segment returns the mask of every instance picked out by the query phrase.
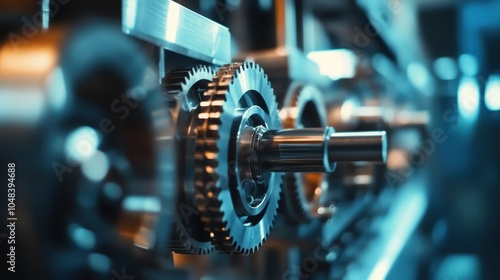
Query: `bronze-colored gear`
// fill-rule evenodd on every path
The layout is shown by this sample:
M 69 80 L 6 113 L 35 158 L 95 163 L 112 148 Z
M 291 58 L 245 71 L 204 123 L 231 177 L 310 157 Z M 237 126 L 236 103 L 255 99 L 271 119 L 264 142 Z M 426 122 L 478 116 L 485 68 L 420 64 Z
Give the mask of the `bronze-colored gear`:
M 176 122 L 176 144 L 179 149 L 179 155 L 177 162 L 179 169 L 178 193 L 177 198 L 177 212 L 175 224 L 172 236 L 167 245 L 169 249 L 177 253 L 188 254 L 207 254 L 212 252 L 214 248 L 211 242 L 210 232 L 205 231 L 201 220 L 200 211 L 194 197 L 195 189 L 195 183 L 193 179 L 193 172 L 192 167 L 194 163 L 193 155 L 195 154 L 196 144 L 195 140 L 198 123 L 197 115 L 199 112 L 199 105 L 203 94 L 207 89 L 215 72 L 207 66 L 197 66 L 193 67 L 187 67 L 170 71 L 163 80 L 163 86 L 167 104 L 170 108 L 172 117 Z
M 230 64 L 222 67 L 217 73 L 204 96 L 199 117 L 202 122 L 198 130 L 197 144 L 200 148 L 197 155 L 196 182 L 199 200 L 204 199 L 208 202 L 202 212 L 202 218 L 206 230 L 211 232 L 212 241 L 218 250 L 232 254 L 246 254 L 253 253 L 266 239 L 273 225 L 277 211 L 279 198 L 281 179 L 281 174 L 272 173 L 263 171 L 259 180 L 242 180 L 238 177 L 239 161 L 243 156 L 237 145 L 242 127 L 280 129 L 280 122 L 275 97 L 267 77 L 259 66 L 250 62 Z M 248 191 L 250 194 L 248 200 L 243 200 L 239 195 Z M 245 119 L 248 114 L 250 118 Z

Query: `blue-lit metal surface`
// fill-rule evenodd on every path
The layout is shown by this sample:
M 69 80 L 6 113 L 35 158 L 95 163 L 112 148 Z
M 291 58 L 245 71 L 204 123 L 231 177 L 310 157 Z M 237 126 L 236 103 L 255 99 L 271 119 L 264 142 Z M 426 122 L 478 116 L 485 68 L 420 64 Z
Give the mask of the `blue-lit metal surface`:
M 427 208 L 427 199 L 423 182 L 411 182 L 402 186 L 392 198 L 392 204 L 385 218 L 378 223 L 374 224 L 372 229 L 376 237 L 371 242 L 367 249 L 358 259 L 358 266 L 348 270 L 345 279 L 386 279 L 389 273 L 395 264 L 411 236 L 417 228 Z
M 123 0 L 122 13 L 122 28 L 125 33 L 132 35 L 153 43 L 165 49 L 169 50 L 194 58 L 218 65 L 226 64 L 231 62 L 231 39 L 229 30 L 225 27 L 194 12 L 193 12 L 173 1 L 167 0 Z

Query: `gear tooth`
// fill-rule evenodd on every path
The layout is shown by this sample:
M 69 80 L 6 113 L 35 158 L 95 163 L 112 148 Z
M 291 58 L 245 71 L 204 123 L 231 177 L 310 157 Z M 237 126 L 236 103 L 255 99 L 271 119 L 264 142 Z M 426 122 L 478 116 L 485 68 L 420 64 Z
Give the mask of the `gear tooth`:
M 228 94 L 232 94 L 234 81 L 239 78 L 244 71 L 255 71 L 261 79 L 266 79 L 266 83 L 259 83 L 270 88 L 265 90 L 266 94 L 263 98 L 273 120 L 277 119 L 278 121 L 272 122 L 272 129 L 279 122 L 274 94 L 267 97 L 267 92 L 273 91 L 259 66 L 254 63 L 243 63 L 235 62 L 219 68 L 213 77 L 208 89 L 203 95 L 200 116 L 201 122 L 198 127 L 197 146 L 195 158 L 196 162 L 210 168 L 195 168 L 196 192 L 208 199 L 208 203 L 201 213 L 201 219 L 204 230 L 210 233 L 212 243 L 217 250 L 230 254 L 247 254 L 252 253 L 264 243 L 276 217 L 277 208 L 276 204 L 279 200 L 279 190 L 273 192 L 272 207 L 265 211 L 269 211 L 262 219 L 266 220 L 269 226 L 263 236 L 259 237 L 253 245 L 242 245 L 245 240 L 235 239 L 235 234 L 240 235 L 237 230 L 246 230 L 251 229 L 243 225 L 239 226 L 239 229 L 234 229 L 236 221 L 227 213 L 234 212 L 234 206 L 229 205 L 233 201 L 227 201 L 220 190 L 228 188 L 227 182 L 221 183 L 226 173 L 226 165 L 219 165 L 220 156 L 228 150 L 220 140 L 225 135 L 220 132 L 225 131 L 233 124 L 228 114 L 224 114 L 227 107 L 226 102 L 235 102 L 235 98 L 227 98 Z M 223 174 L 222 178 L 219 174 Z
M 193 86 L 201 81 L 206 81 L 207 88 L 212 79 L 215 72 L 202 65 L 191 67 L 185 67 L 169 71 L 166 76 L 162 79 L 162 85 L 167 101 L 176 101 L 170 107 L 180 112 L 182 103 Z M 197 220 L 192 216 L 194 220 L 190 220 L 188 225 L 184 224 L 180 218 L 180 212 L 176 218 L 174 229 L 166 246 L 171 250 L 177 253 L 188 254 L 204 254 L 212 252 L 214 248 L 210 241 L 208 232 L 197 230 L 188 230 L 189 227 L 202 224 L 201 220 Z M 189 199 L 179 194 L 178 199 L 179 202 L 197 208 L 189 203 Z M 178 187 L 183 190 L 183 184 Z M 192 235 L 194 231 L 197 235 Z M 207 237 L 207 240 L 202 239 Z

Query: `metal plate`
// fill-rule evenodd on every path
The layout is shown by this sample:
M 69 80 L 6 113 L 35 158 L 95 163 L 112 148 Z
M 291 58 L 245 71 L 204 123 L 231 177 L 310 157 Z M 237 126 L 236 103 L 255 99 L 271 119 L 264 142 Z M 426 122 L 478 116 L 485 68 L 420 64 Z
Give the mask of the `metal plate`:
M 231 36 L 229 30 L 225 27 L 186 8 L 173 1 L 167 0 L 123 0 L 122 13 L 122 29 L 124 33 L 135 36 L 171 51 L 218 65 L 226 64 L 231 62 Z

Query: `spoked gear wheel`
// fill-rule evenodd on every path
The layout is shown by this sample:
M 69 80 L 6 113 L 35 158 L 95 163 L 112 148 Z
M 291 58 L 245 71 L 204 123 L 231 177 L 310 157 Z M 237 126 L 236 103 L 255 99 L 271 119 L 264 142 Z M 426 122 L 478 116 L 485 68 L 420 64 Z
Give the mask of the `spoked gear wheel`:
M 251 62 L 230 64 L 222 67 L 217 73 L 204 96 L 199 117 L 201 123 L 198 130 L 197 144 L 199 148 L 197 155 L 201 168 L 196 169 L 196 184 L 198 197 L 207 201 L 201 215 L 206 230 L 211 232 L 212 241 L 218 250 L 232 254 L 247 254 L 252 253 L 263 244 L 273 226 L 278 207 L 281 179 L 281 174 L 258 170 L 247 167 L 250 151 L 242 148 L 242 136 L 247 129 L 280 129 L 280 124 L 275 97 L 267 77 L 259 66 Z
M 174 70 L 169 72 L 163 80 L 164 91 L 168 106 L 170 107 L 172 116 L 176 121 L 176 145 L 179 149 L 179 155 L 177 162 L 179 169 L 178 193 L 177 198 L 177 212 L 176 219 L 172 236 L 168 244 L 168 248 L 176 253 L 189 254 L 207 254 L 212 252 L 214 248 L 211 243 L 210 232 L 206 231 L 201 220 L 200 213 L 197 202 L 194 195 L 195 191 L 194 173 L 193 168 L 195 160 L 193 156 L 196 148 L 196 130 L 199 123 L 197 117 L 199 110 L 199 106 L 203 93 L 208 89 L 208 84 L 212 81 L 215 71 L 208 67 L 199 65 L 201 66 L 188 67 Z
M 327 184 L 324 173 L 286 173 L 284 177 L 282 199 L 283 210 L 290 219 L 295 222 L 305 222 L 311 219 L 319 217 L 327 217 L 331 215 L 330 208 L 324 206 L 325 195 L 327 191 Z M 292 83 L 285 97 L 284 105 L 280 112 L 280 116 L 283 121 L 283 128 L 309 128 L 326 127 L 327 123 L 326 118 L 326 112 L 321 94 L 318 89 L 312 86 L 305 86 L 299 83 Z

